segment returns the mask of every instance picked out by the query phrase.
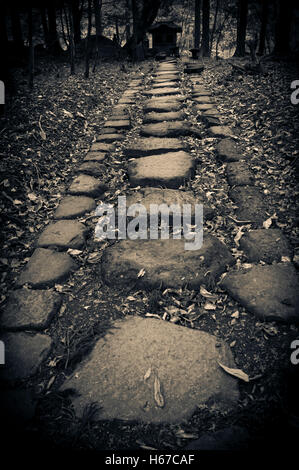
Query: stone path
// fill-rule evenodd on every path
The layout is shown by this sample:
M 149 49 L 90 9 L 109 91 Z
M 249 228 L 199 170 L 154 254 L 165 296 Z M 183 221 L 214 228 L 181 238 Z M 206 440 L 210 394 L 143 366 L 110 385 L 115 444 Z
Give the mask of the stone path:
M 133 126 L 128 110 L 133 104 L 137 93 L 143 93 L 144 117 L 139 136 L 124 149 L 128 181 L 135 191 L 128 196 L 128 204 L 141 203 L 148 209 L 151 205 L 203 202 L 184 186 L 193 178 L 197 162 L 184 138 L 190 136 L 199 139 L 207 137 L 215 139 L 215 155 L 225 165 L 230 198 L 235 205 L 235 218 L 244 225 L 250 223 L 250 230 L 240 239 L 240 247 L 251 264 L 248 269 L 238 269 L 229 247 L 221 240 L 204 231 L 203 246 L 188 252 L 182 239 L 121 240 L 105 249 L 100 268 L 102 279 L 111 289 L 136 287 L 147 290 L 190 287 L 198 291 L 201 286 L 221 282 L 222 288 L 259 319 L 298 322 L 298 278 L 292 263 L 293 252 L 282 232 L 277 229 L 265 229 L 263 223 L 270 215 L 267 211 L 267 197 L 258 186 L 247 162 L 250 157 L 242 152 L 238 138 L 229 127 L 223 125 L 212 95 L 200 78 L 201 66 L 186 66 L 184 71 L 193 83 L 192 93 L 187 97 L 182 85 L 183 67 L 173 59 L 156 65 L 151 86 L 145 89 L 142 79 L 132 81 L 91 146 L 54 215 L 55 220 L 44 229 L 37 239 L 36 248 L 17 281 L 1 317 L 2 339 L 6 345 L 7 363 L 0 371 L 0 379 L 13 383 L 31 377 L 41 366 L 51 350 L 52 339 L 44 331 L 58 312 L 62 297 L 54 290 L 55 284 L 68 278 L 78 266 L 67 251 L 85 248 L 88 235 L 86 226 L 76 219 L 92 212 L 107 188 L 102 177 L 106 161 Z M 92 402 L 99 404 L 99 419 L 130 419 L 148 422 L 182 422 L 192 415 L 197 405 L 204 404 L 218 408 L 236 407 L 238 400 L 238 379 L 229 375 L 219 366 L 219 361 L 228 367 L 237 367 L 228 344 L 204 332 L 161 321 L 133 316 L 114 323 L 104 339 L 98 340 L 90 355 L 78 365 L 72 376 L 65 381 L 61 389 L 74 388 L 79 394 L 73 401 L 76 412 L 81 415 L 85 406 Z M 190 102 L 200 124 L 205 124 L 204 131 L 187 120 L 185 111 Z M 204 221 L 215 217 L 214 210 L 204 205 Z

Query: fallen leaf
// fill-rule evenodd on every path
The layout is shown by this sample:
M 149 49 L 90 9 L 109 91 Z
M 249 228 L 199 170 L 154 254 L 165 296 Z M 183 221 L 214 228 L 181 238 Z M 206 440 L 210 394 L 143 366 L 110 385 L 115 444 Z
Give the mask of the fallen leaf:
M 249 382 L 249 376 L 240 369 L 238 369 L 230 368 L 222 364 L 218 361 L 219 366 L 224 369 L 227 373 L 236 377 L 246 382 Z
M 176 437 L 186 439 L 197 439 L 198 437 L 198 435 L 193 434 L 185 432 L 183 429 L 178 429 L 176 432 Z
M 151 367 L 149 367 L 149 368 L 146 372 L 143 378 L 144 382 L 149 379 L 149 378 L 151 375 Z
M 200 294 L 204 297 L 211 300 L 217 300 L 218 297 L 214 294 L 213 294 L 208 291 L 202 286 L 200 286 Z
M 154 386 L 154 398 L 157 404 L 160 408 L 163 408 L 165 404 L 163 395 L 162 394 L 161 389 L 161 385 L 158 377 L 156 376 L 155 375 Z
M 137 278 L 143 277 L 145 274 L 145 270 L 143 267 L 139 272 L 137 276 Z
M 263 222 L 263 226 L 265 229 L 269 229 L 272 224 L 272 217 L 270 217 Z
M 205 306 L 204 304 L 204 309 L 207 310 L 216 310 L 216 308 L 215 304 L 214 304 L 210 302 L 206 302 Z

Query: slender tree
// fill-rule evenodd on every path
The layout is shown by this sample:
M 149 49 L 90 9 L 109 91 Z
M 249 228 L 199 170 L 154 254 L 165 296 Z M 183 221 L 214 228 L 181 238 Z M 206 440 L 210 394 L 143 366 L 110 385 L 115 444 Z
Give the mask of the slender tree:
M 258 55 L 262 55 L 264 54 L 265 46 L 266 35 L 268 18 L 268 0 L 262 0 L 261 24 L 260 27 L 259 40 Z
M 93 5 L 95 17 L 96 38 L 95 43 L 96 47 L 95 62 L 94 60 L 93 72 L 95 72 L 99 56 L 100 51 L 99 50 L 99 40 L 101 33 L 101 16 L 102 0 L 93 0 Z
M 80 8 L 80 0 L 72 0 L 71 3 L 71 8 L 73 21 L 74 33 L 74 40 L 75 44 L 79 44 L 81 40 L 81 24 L 82 12 Z
M 85 78 L 89 78 L 89 74 L 90 54 L 90 40 L 92 25 L 92 9 L 91 0 L 88 0 L 88 28 L 86 40 L 86 46 L 85 65 L 85 75 L 84 73 Z
M 59 41 L 57 32 L 56 17 L 56 3 L 55 1 L 53 2 L 49 2 L 47 8 L 48 15 L 49 33 L 49 50 L 52 54 L 57 55 L 62 51 Z
M 220 0 L 216 0 L 215 10 L 214 17 L 213 25 L 210 38 L 210 54 L 212 53 L 213 43 L 214 40 L 217 23 L 218 17 L 219 8 Z
M 245 56 L 245 48 L 246 30 L 247 26 L 248 6 L 248 0 L 238 0 L 238 7 L 237 30 L 237 38 L 236 43 L 237 41 L 236 49 L 234 55 L 236 57 L 241 57 Z
M 33 25 L 32 12 L 32 8 L 28 7 L 27 15 L 28 21 L 28 35 L 29 55 L 29 68 L 28 66 L 29 72 L 29 78 L 28 82 L 30 88 L 33 88 L 34 78 L 34 57 L 33 36 Z
M 13 41 L 17 49 L 22 49 L 24 45 L 23 38 L 22 29 L 21 25 L 19 9 L 17 4 L 10 6 L 11 25 L 12 29 L 12 31 Z
M 202 5 L 202 53 L 203 57 L 209 57 L 210 52 L 209 43 L 210 32 L 209 31 L 210 9 L 210 0 L 203 0 Z
M 284 0 L 277 0 L 277 9 L 275 31 L 275 41 L 274 54 L 278 56 L 284 56 L 289 54 L 290 50 L 290 33 L 292 17 L 294 5 L 294 1 L 290 0 L 287 2 Z
M 46 8 L 43 6 L 41 6 L 40 9 L 40 13 L 41 19 L 44 35 L 44 41 L 47 48 L 51 47 L 50 46 L 49 39 L 49 31 L 47 17 L 46 12 Z
M 194 24 L 194 48 L 199 49 L 200 43 L 201 23 L 200 25 L 201 17 L 201 0 L 195 0 L 195 12 L 194 19 L 195 17 Z
M 66 21 L 68 31 L 69 41 L 70 62 L 70 71 L 71 75 L 75 75 L 75 48 L 74 31 L 73 14 L 72 9 L 70 4 L 69 6 L 68 11 L 68 15 L 66 11 L 65 13 Z

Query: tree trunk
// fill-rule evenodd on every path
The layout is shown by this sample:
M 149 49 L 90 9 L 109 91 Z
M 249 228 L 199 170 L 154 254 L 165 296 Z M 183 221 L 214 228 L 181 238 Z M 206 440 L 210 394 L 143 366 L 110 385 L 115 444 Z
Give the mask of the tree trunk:
M 126 25 L 125 29 L 126 33 L 126 43 L 128 43 L 130 39 L 131 34 L 130 19 L 130 11 L 131 7 L 130 4 L 130 0 L 126 0 Z
M 91 4 L 91 0 L 88 0 L 88 28 L 86 40 L 86 48 L 85 67 L 85 73 L 84 75 L 86 79 L 89 78 L 89 72 L 90 52 L 90 40 L 92 24 L 92 17 Z
M 219 0 L 216 1 L 215 11 L 214 20 L 211 34 L 210 43 L 210 54 L 211 56 L 213 45 L 214 37 L 216 29 L 218 15 L 219 7 Z
M 81 39 L 81 13 L 79 4 L 79 0 L 72 0 L 71 5 L 72 14 L 74 31 L 74 40 L 75 44 L 76 44 L 80 43 Z
M 131 5 L 132 5 L 133 25 L 133 33 L 125 47 L 133 57 L 136 55 L 137 45 L 143 40 L 147 30 L 156 18 L 162 0 L 154 0 L 150 1 L 144 0 L 141 3 L 140 12 L 138 6 L 139 2 L 136 0 L 132 0 Z
M 261 22 L 259 38 L 259 42 L 258 55 L 262 56 L 264 54 L 265 48 L 265 43 L 267 26 L 268 18 L 268 0 L 263 0 L 262 3 L 262 9 Z
M 40 11 L 41 19 L 44 35 L 44 41 L 47 49 L 48 47 L 49 49 L 49 32 L 47 19 L 46 12 L 46 10 L 44 6 L 40 7 Z
M 289 0 L 289 3 L 284 0 L 278 0 L 277 7 L 276 25 L 275 32 L 275 39 L 274 54 L 277 56 L 284 56 L 289 54 L 290 50 L 290 33 L 292 17 L 293 10 L 294 4 L 293 0 Z
M 248 6 L 248 0 L 238 0 L 238 10 L 237 33 L 237 44 L 236 49 L 234 55 L 236 57 L 244 57 L 245 55 L 245 48 L 246 30 L 247 26 Z
M 203 0 L 202 7 L 202 53 L 203 57 L 209 57 L 209 27 L 210 7 L 210 0 Z
M 201 25 L 200 26 L 201 16 L 201 0 L 195 0 L 195 14 L 194 33 L 194 48 L 199 49 L 200 43 Z
M 33 89 L 34 77 L 34 57 L 33 36 L 33 27 L 32 12 L 32 8 L 28 6 L 28 11 L 27 15 L 28 21 L 28 35 L 29 55 L 29 68 L 28 66 L 29 72 L 29 81 L 28 79 L 29 88 Z
M 58 39 L 56 21 L 56 10 L 55 3 L 49 3 L 48 8 L 47 6 L 49 25 L 49 51 L 55 55 L 58 55 L 62 50 Z
M 75 50 L 74 31 L 73 16 L 71 7 L 69 5 L 68 12 L 69 21 L 67 17 L 67 11 L 65 14 L 69 38 L 69 42 L 70 62 L 70 71 L 71 75 L 75 75 Z
M 12 30 L 13 41 L 15 45 L 18 49 L 22 49 L 24 45 L 23 38 L 22 30 L 21 26 L 19 10 L 16 6 L 12 6 L 10 9 L 11 22 Z

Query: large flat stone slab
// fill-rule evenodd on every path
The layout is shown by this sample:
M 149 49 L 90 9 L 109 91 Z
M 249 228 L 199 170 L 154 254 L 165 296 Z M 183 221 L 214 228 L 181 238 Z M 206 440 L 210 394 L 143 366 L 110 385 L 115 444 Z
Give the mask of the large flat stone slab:
M 93 161 L 100 162 L 104 160 L 106 158 L 107 154 L 108 153 L 103 152 L 89 151 L 84 158 L 84 161 L 88 161 L 86 162 Z
M 236 186 L 228 192 L 232 200 L 239 206 L 236 210 L 237 218 L 240 220 L 249 220 L 255 225 L 251 228 L 256 228 L 262 226 L 262 224 L 269 216 L 267 212 L 267 206 L 265 196 L 257 187 L 251 186 Z
M 234 361 L 230 350 L 226 343 L 208 333 L 179 326 L 163 321 L 141 318 L 136 316 L 114 322 L 111 329 L 105 338 L 99 339 L 89 357 L 77 368 L 72 376 L 63 384 L 62 389 L 74 388 L 79 395 L 71 399 L 77 415 L 81 417 L 85 406 L 93 402 L 101 408 L 95 419 L 110 419 L 133 420 L 156 423 L 179 423 L 191 417 L 198 405 L 207 404 L 223 411 L 236 407 L 239 396 L 237 380 L 225 373 L 219 366 L 217 361 L 234 368 Z M 162 398 L 157 404 L 154 389 L 155 380 L 160 387 Z
M 217 144 L 216 149 L 219 158 L 224 161 L 231 162 L 239 161 L 242 157 L 242 153 L 238 147 L 238 145 L 232 139 L 228 138 L 224 138 Z
M 282 257 L 285 256 L 292 260 L 293 252 L 286 238 L 279 229 L 257 229 L 245 233 L 240 240 L 240 247 L 245 253 L 250 262 L 257 262 L 262 261 L 268 263 L 277 262 L 281 261 Z
M 193 135 L 201 138 L 201 133 L 195 128 L 191 126 L 187 123 L 182 121 L 169 121 L 171 122 L 166 122 L 150 124 L 143 125 L 141 128 L 140 133 L 143 136 L 168 137 L 188 136 Z
M 104 127 L 108 127 L 117 129 L 118 130 L 123 130 L 125 131 L 130 129 L 131 127 L 131 125 L 130 120 L 126 120 L 122 119 L 123 120 L 110 120 L 106 121 Z
M 175 112 L 180 110 L 182 106 L 181 102 L 178 101 L 174 102 L 161 102 L 161 100 L 156 101 L 155 99 L 147 101 L 147 102 L 144 107 L 144 112 L 158 112 L 162 113 L 169 112 Z
M 124 139 L 124 135 L 116 133 L 106 133 L 108 134 L 103 133 L 102 134 L 98 134 L 96 137 L 96 141 L 99 142 L 110 143 L 114 142 L 118 142 Z M 94 143 L 91 148 L 91 150 L 97 150 L 97 149 Z
M 13 333 L 4 333 L 1 338 L 5 345 L 5 365 L 0 368 L 0 380 L 9 381 L 15 381 L 29 378 L 35 374 L 42 363 L 49 355 L 52 345 L 52 339 L 47 335 L 38 333 L 34 334 L 21 332 L 17 332 Z
M 48 290 L 35 290 L 22 288 L 12 292 L 9 296 L 8 300 L 4 308 L 0 321 L 0 329 L 9 330 L 13 331 L 29 329 L 39 330 L 44 329 L 48 326 L 51 320 L 61 305 L 62 300 L 60 295 L 56 292 Z
M 148 137 L 140 138 L 131 144 L 129 148 L 124 149 L 124 153 L 129 157 L 140 157 L 149 155 L 160 154 L 167 152 L 179 151 L 183 150 L 187 150 L 188 146 L 183 142 L 179 139 L 175 138 L 168 138 Z
M 85 235 L 87 230 L 86 226 L 79 222 L 71 220 L 59 220 L 59 221 L 49 224 L 39 237 L 37 243 L 38 247 L 46 248 L 55 247 L 63 249 L 71 248 L 74 249 L 78 249 L 85 245 Z
M 144 92 L 145 95 L 151 95 L 149 96 L 157 95 L 155 96 L 170 95 L 175 95 L 180 93 L 180 89 L 179 88 L 169 87 L 162 87 L 160 88 L 154 88 L 150 90 Z
M 78 167 L 77 172 L 86 174 L 97 177 L 98 176 L 102 176 L 105 171 L 106 167 L 102 164 L 97 162 L 98 161 L 86 161 Z
M 32 287 L 37 288 L 52 286 L 56 283 L 66 279 L 78 266 L 68 254 L 59 252 L 56 252 L 49 249 L 41 248 L 37 248 L 30 259 L 17 281 L 17 286 L 22 286 L 27 283 L 31 285 Z
M 185 239 L 153 240 L 124 240 L 106 249 L 102 261 L 102 275 L 105 282 L 114 287 L 120 287 L 138 286 L 151 289 L 163 286 L 177 288 L 187 286 L 198 289 L 201 284 L 207 284 L 210 279 L 214 280 L 223 273 L 228 265 L 234 262 L 233 258 L 225 245 L 216 238 L 204 233 L 202 248 L 195 250 L 185 250 Z M 144 276 L 138 278 L 138 274 L 142 269 L 146 270 Z
M 55 212 L 54 217 L 57 219 L 72 219 L 80 216 L 95 209 L 96 205 L 95 200 L 89 197 L 85 196 L 67 196 L 63 198 Z
M 162 83 L 166 81 L 176 82 L 180 81 L 180 77 L 178 73 L 164 73 L 162 74 L 156 74 L 155 83 Z
M 185 115 L 183 112 L 179 111 L 171 111 L 169 112 L 152 112 L 145 114 L 143 122 L 146 123 L 153 123 L 167 121 L 173 121 L 180 120 L 184 119 Z
M 212 100 L 210 96 L 198 95 L 198 93 L 192 93 L 193 101 L 198 104 L 203 104 L 212 103 Z
M 212 112 L 211 111 L 217 112 L 218 111 L 215 107 L 213 103 L 208 103 L 200 104 L 196 103 L 194 106 L 194 109 L 197 111 L 203 112 L 208 110 L 208 111 Z
M 299 322 L 299 285 L 297 272 L 291 263 L 281 263 L 274 265 L 254 266 L 247 270 L 241 270 L 237 272 L 231 272 L 225 277 L 221 283 L 222 287 L 227 290 L 229 294 L 244 306 L 248 310 L 263 320 L 272 321 Z
M 211 208 L 203 204 L 203 200 L 196 196 L 190 191 L 175 190 L 171 189 L 149 188 L 144 188 L 127 197 L 127 206 L 138 203 L 142 204 L 146 209 L 148 214 L 150 214 L 150 205 L 153 204 L 159 204 L 157 205 L 165 204 L 169 207 L 174 204 L 179 206 L 182 213 L 184 203 L 192 206 L 191 207 L 192 225 L 195 221 L 195 204 L 202 204 L 203 206 L 203 216 L 204 220 L 211 220 L 216 212 Z M 174 212 L 170 212 L 170 223 L 172 227 L 173 222 L 172 218 Z
M 111 143 L 107 143 L 103 142 L 99 141 L 101 142 L 97 142 L 93 143 L 90 149 L 91 152 L 99 152 L 107 154 L 110 152 L 113 152 L 115 149 L 115 145 Z
M 246 162 L 242 161 L 232 162 L 227 163 L 226 170 L 227 177 L 229 185 L 232 186 L 251 185 L 254 181 L 254 176 L 250 170 Z
M 170 87 L 177 87 L 177 85 L 175 81 L 162 81 L 162 83 L 159 79 L 157 82 L 155 80 L 152 85 L 153 88 Z
M 93 196 L 95 197 L 103 193 L 107 189 L 106 185 L 102 183 L 97 179 L 91 176 L 83 174 L 81 174 L 75 178 L 72 183 L 68 190 L 69 193 L 73 195 L 80 195 Z
M 209 128 L 209 132 L 211 136 L 216 137 L 229 137 L 233 136 L 233 133 L 230 127 L 226 126 L 212 126 Z M 201 105 L 199 106 L 203 106 L 205 105 Z
M 194 161 L 191 155 L 183 151 L 179 151 L 177 152 L 169 152 L 165 154 L 143 157 L 131 161 L 128 167 L 128 171 L 130 183 L 134 186 L 159 186 L 171 188 L 177 188 L 192 176 L 194 167 Z

